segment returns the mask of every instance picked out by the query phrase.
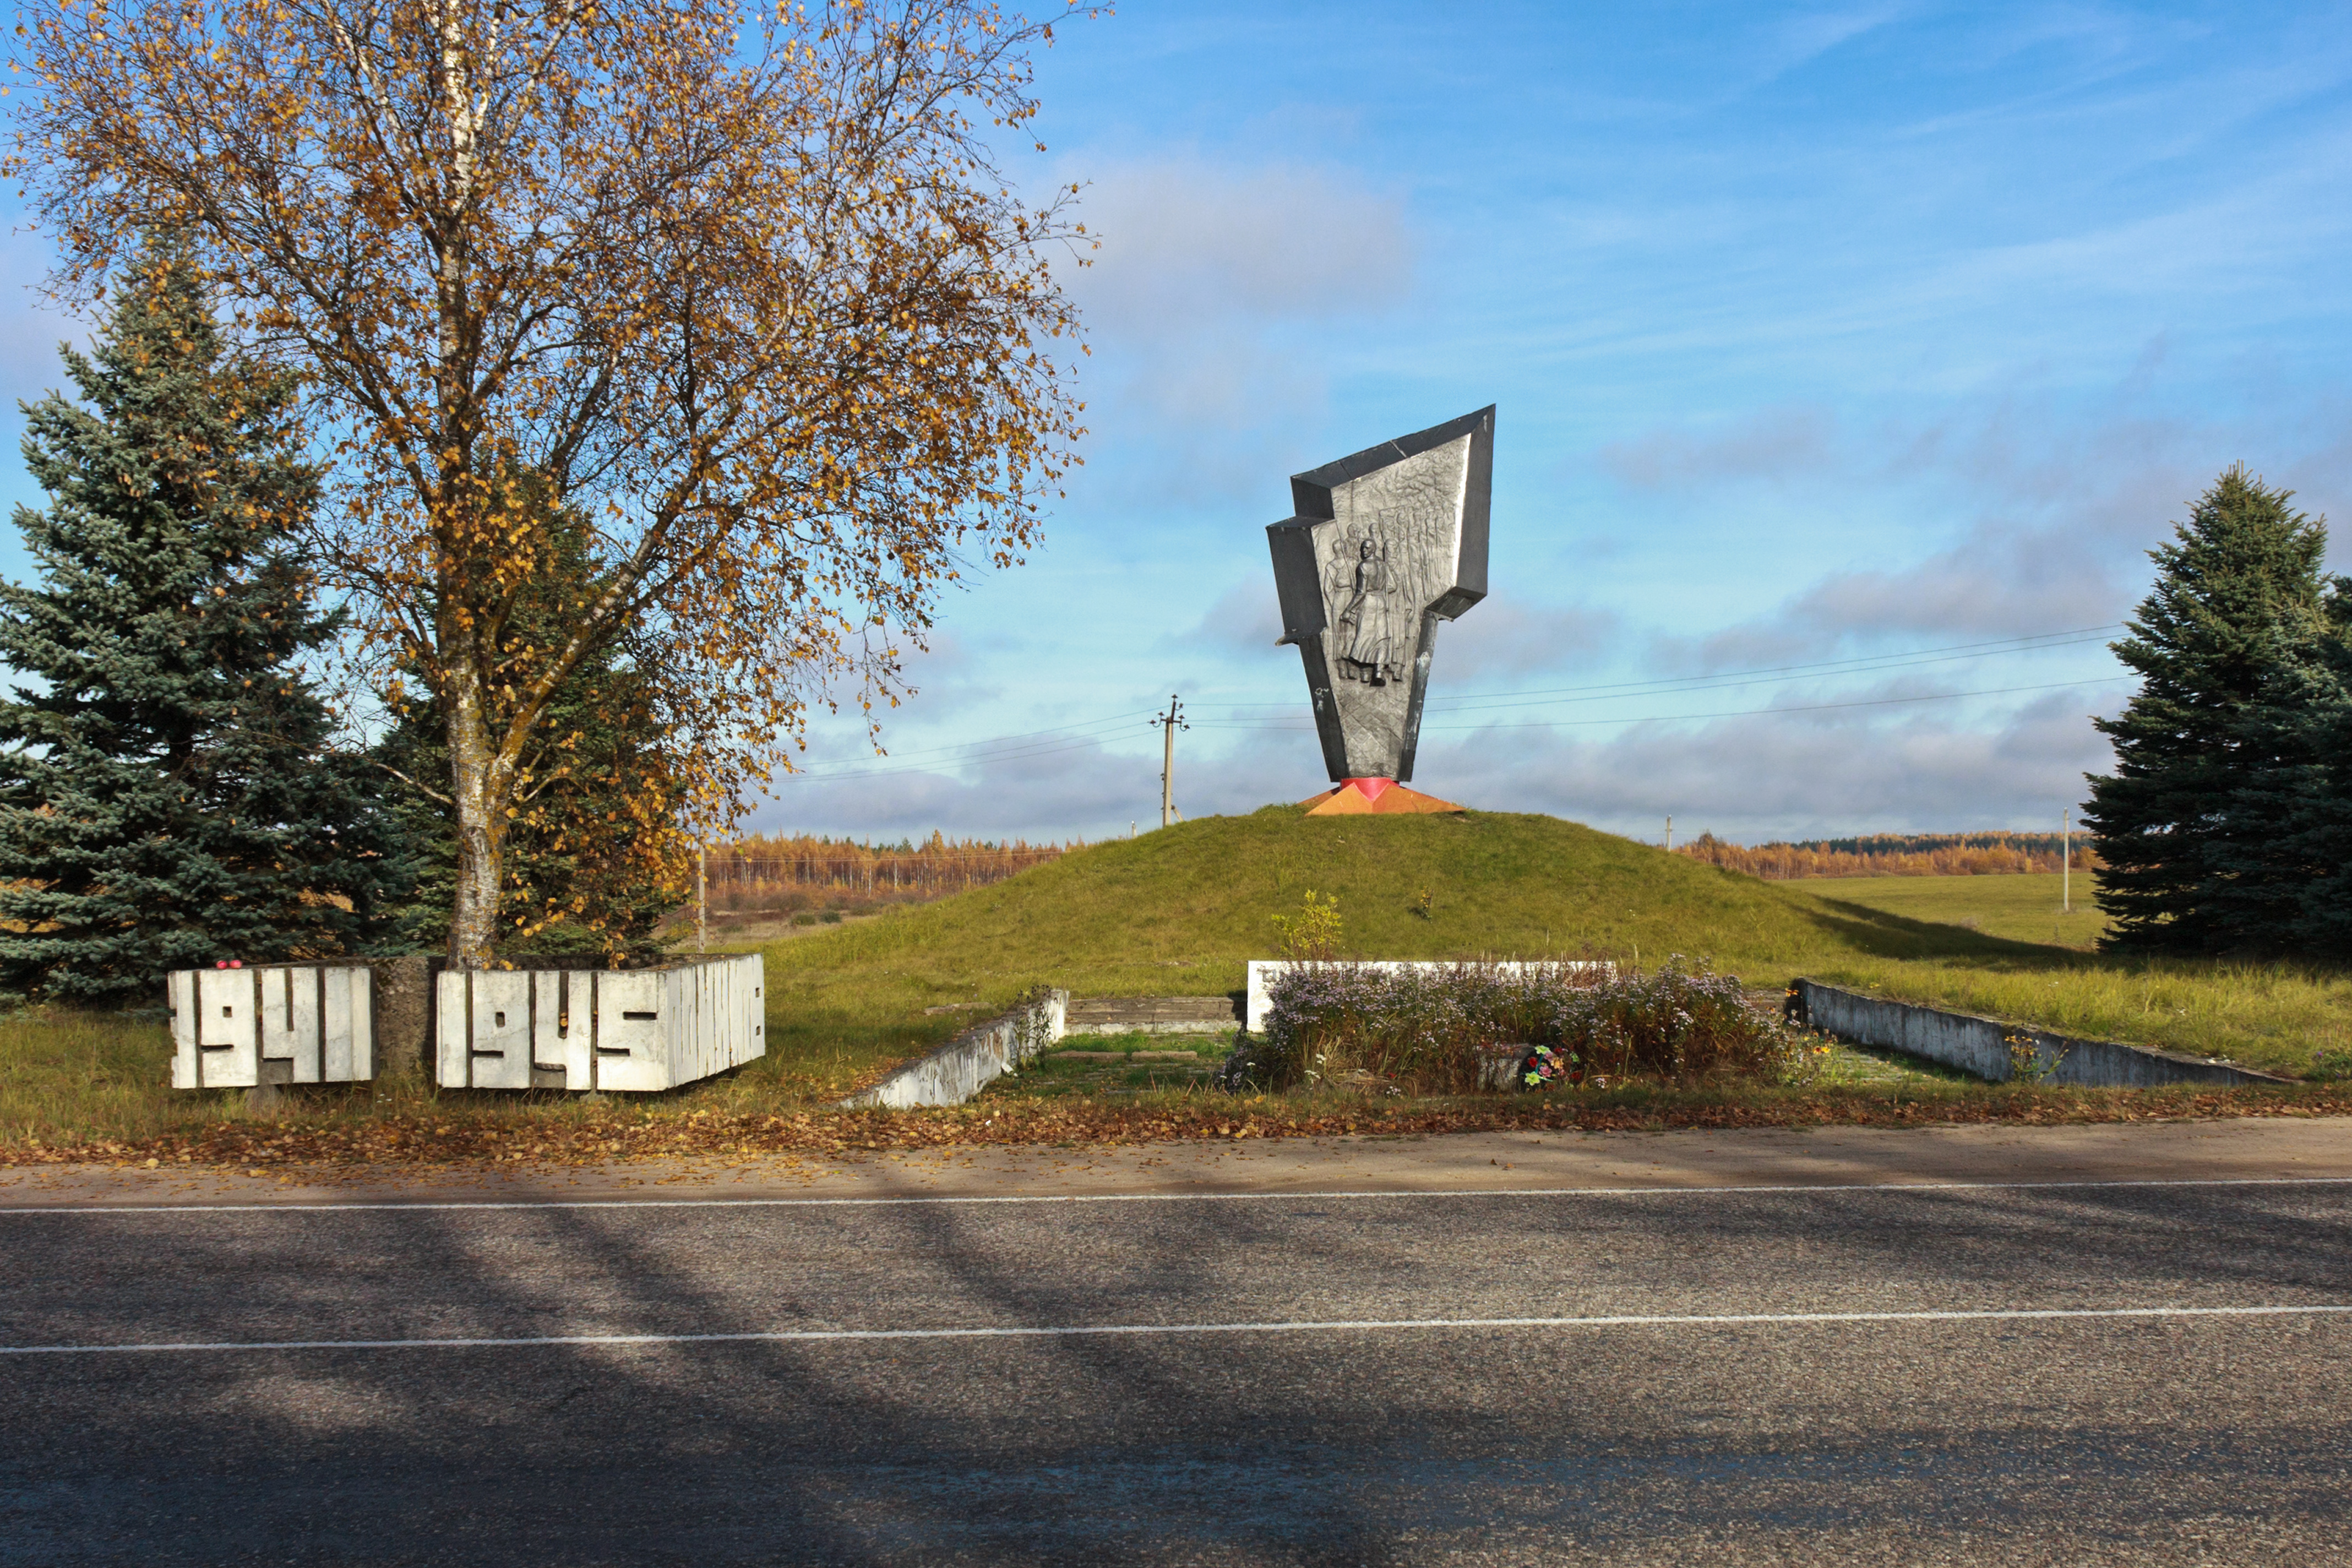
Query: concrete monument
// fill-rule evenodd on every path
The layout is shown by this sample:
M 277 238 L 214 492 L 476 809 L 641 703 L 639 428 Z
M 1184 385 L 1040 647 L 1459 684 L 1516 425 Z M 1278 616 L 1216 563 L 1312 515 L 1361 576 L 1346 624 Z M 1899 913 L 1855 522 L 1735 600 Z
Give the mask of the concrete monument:
M 1313 803 L 1318 814 L 1461 809 L 1400 786 L 1412 778 L 1437 621 L 1455 618 L 1485 597 L 1495 408 L 1489 407 L 1293 477 L 1295 516 L 1267 528 L 1286 643 L 1300 649 L 1327 767 L 1337 787 Z

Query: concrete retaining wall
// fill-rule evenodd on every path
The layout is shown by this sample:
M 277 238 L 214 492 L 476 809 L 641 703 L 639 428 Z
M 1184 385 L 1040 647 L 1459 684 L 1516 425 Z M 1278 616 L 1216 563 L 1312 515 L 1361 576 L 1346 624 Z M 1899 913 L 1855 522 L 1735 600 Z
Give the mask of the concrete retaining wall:
M 1243 1023 L 1242 1010 L 1230 995 L 1154 997 L 1092 997 L 1073 1001 L 1066 1010 L 1065 1035 L 1170 1034 L 1229 1033 Z
M 967 1030 L 927 1056 L 895 1071 L 879 1083 L 839 1102 L 843 1108 L 882 1107 L 894 1109 L 959 1104 L 974 1098 L 986 1084 L 1020 1062 L 1030 1059 L 1064 1037 L 1069 993 L 1052 989 L 1039 1000 Z
M 2056 1061 L 2052 1082 L 2089 1086 L 2147 1086 L 2183 1082 L 2233 1084 L 2284 1081 L 2274 1077 L 2219 1062 L 2110 1041 L 2075 1037 L 1982 1017 L 1867 996 L 1803 979 L 1793 981 L 1795 1018 L 1802 1025 L 1854 1043 L 1895 1049 L 1958 1068 L 1991 1081 L 2004 1081 L 2011 1076 L 2009 1039 L 2012 1035 L 2030 1038 L 2042 1062 Z

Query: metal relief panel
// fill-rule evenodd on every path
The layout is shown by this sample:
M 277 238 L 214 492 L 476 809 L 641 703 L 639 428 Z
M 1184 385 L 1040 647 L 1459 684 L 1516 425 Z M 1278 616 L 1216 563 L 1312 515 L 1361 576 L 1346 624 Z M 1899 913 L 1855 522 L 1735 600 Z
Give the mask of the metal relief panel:
M 202 1079 L 205 1087 L 254 1087 L 259 1082 L 258 1034 L 253 973 L 247 970 L 217 970 L 196 971 L 196 1042 L 202 1060 Z
M 1437 605 L 1453 587 L 1459 555 L 1462 499 L 1469 446 L 1467 436 L 1332 488 L 1333 519 L 1312 529 L 1328 622 L 1325 650 L 1349 776 L 1408 777 Z
M 491 1089 L 529 1089 L 530 1081 L 530 973 L 512 971 L 478 971 L 469 976 L 472 986 L 471 1087 Z

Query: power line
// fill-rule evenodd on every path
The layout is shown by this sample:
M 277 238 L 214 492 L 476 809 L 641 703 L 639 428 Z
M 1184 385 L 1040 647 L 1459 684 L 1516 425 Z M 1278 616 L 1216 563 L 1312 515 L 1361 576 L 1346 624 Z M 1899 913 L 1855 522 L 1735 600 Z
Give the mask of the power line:
M 780 784 L 797 778 L 813 783 L 868 778 L 924 772 L 978 763 L 1025 760 L 1068 752 L 1087 750 L 1100 745 L 1101 736 L 1090 736 L 1055 745 L 1046 745 L 1023 750 L 963 757 L 950 757 L 929 762 L 843 771 L 796 770 L 784 775 Z
M 1606 685 L 1431 698 L 1430 704 L 1448 716 L 1716 689 L 1730 689 L 1784 677 L 1856 675 L 1923 665 L 2077 647 L 2101 641 L 2122 626 L 2117 624 L 1897 653 Z M 1129 710 L 1120 714 L 1007 736 L 884 755 L 891 760 L 877 766 L 820 763 L 793 769 L 778 781 L 849 781 L 1046 757 L 1098 746 L 1125 726 L 1158 718 L 1158 710 Z M 2111 683 L 2126 676 L 1979 690 L 1698 713 L 1424 726 L 1424 732 L 1641 724 L 1960 700 Z M 1225 720 L 1193 720 L 1199 728 L 1307 733 L 1312 724 L 1246 718 L 1250 710 L 1297 710 L 1292 703 L 1234 703 Z
M 1857 674 L 1924 663 L 1947 662 L 2080 646 L 2105 640 L 2106 634 L 2122 628 L 2118 624 L 1990 641 L 1777 667 L 1767 667 L 1622 683 L 1503 692 L 1454 694 L 1430 697 L 1431 705 L 1484 702 L 1507 703 L 1554 698 L 1592 700 L 1613 695 L 1633 695 L 1737 684 L 1780 676 Z M 1288 707 L 1284 703 L 1246 703 L 1232 705 L 1237 709 Z
M 1465 711 L 1493 710 L 1528 706 L 1562 706 L 1573 703 L 1616 700 L 1628 697 L 1672 694 L 1676 691 L 1738 689 L 1749 686 L 1779 683 L 1790 678 L 1790 672 L 1758 672 L 1736 677 L 1694 678 L 1684 683 L 1652 682 L 1646 689 L 1616 688 L 1585 689 L 1585 694 L 1562 696 L 1539 693 L 1499 694 L 1493 698 L 1430 698 L 1431 707 Z M 1866 664 L 1857 662 L 1843 668 L 1796 667 L 1792 668 L 1820 677 L 1867 674 L 1933 664 L 1965 661 L 2015 653 L 2078 647 L 2105 641 L 2104 636 L 1975 653 L 1953 653 L 1899 658 Z
M 1143 717 L 1150 710 L 1135 710 L 1108 718 L 1079 722 L 1053 729 L 946 746 L 881 754 L 898 759 L 930 757 L 937 760 L 920 766 L 953 765 L 959 763 L 1013 760 L 1031 754 L 1045 754 L 1097 743 L 1102 735 Z M 785 776 L 814 778 L 869 776 L 877 772 L 887 773 L 907 771 L 897 767 L 866 768 L 853 763 L 818 763 L 789 769 Z M 1091 735 L 1073 736 L 1071 731 L 1092 731 Z M 986 752 L 991 747 L 1012 748 L 1002 752 Z
M 1676 722 L 1706 719 L 1809 712 L 1853 708 L 1916 703 L 2078 688 L 2135 679 L 2129 675 L 1980 690 L 1696 713 L 1479 724 L 1424 726 L 1423 731 L 1467 731 L 1504 729 L 1555 728 Z M 1218 723 L 1203 721 L 1203 728 L 1308 732 L 1313 726 L 1284 723 Z

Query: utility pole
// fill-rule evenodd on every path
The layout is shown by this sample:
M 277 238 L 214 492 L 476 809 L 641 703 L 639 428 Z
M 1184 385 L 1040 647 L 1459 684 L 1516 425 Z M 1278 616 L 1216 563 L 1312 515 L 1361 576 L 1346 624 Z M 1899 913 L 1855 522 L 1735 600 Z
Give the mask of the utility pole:
M 1665 837 L 1664 847 L 1666 851 L 1671 853 L 1673 847 L 1673 816 L 1669 814 L 1665 819 Z
M 2062 912 L 2071 912 L 2071 807 L 2062 809 Z
M 697 948 L 698 953 L 707 952 L 707 840 L 698 839 L 698 898 Z
M 1174 817 L 1172 779 L 1175 733 L 1180 729 L 1189 730 L 1189 723 L 1183 720 L 1178 696 L 1171 694 L 1170 710 L 1155 718 L 1151 723 L 1163 729 L 1164 749 L 1162 781 L 1161 828 L 1170 826 Z

